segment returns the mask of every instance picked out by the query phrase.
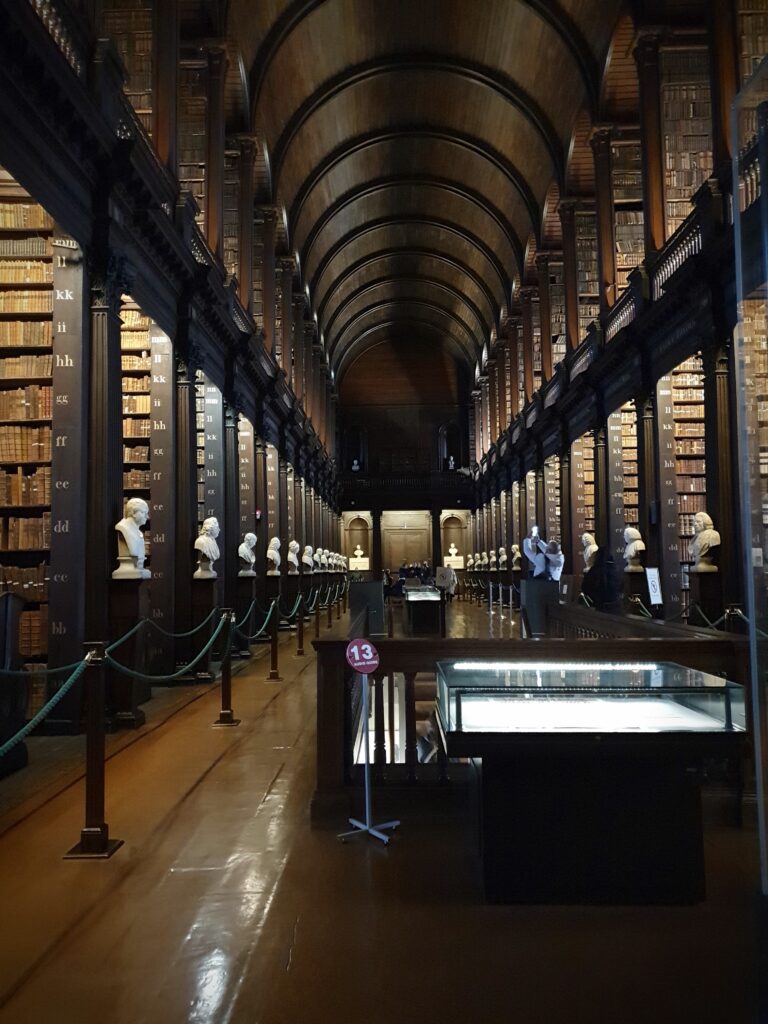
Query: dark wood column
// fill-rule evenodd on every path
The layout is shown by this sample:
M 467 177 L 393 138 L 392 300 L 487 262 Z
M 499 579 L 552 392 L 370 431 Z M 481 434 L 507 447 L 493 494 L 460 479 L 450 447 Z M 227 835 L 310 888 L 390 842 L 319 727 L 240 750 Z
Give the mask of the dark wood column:
M 738 52 L 737 48 L 738 38 L 734 0 L 708 0 L 708 24 L 710 45 L 713 146 L 714 169 L 716 174 L 731 157 L 730 134 L 730 109 L 739 86 Z
M 293 369 L 290 382 L 294 393 L 298 401 L 302 403 L 304 391 L 304 317 L 305 299 L 303 293 L 295 291 L 293 295 L 292 305 L 293 317 Z
M 382 541 L 381 524 L 382 514 L 380 509 L 374 509 L 372 512 L 371 563 L 374 578 L 378 579 L 383 567 L 382 562 Z
M 126 287 L 120 262 L 108 262 L 104 259 L 90 269 L 90 329 L 91 337 L 88 385 L 88 435 L 89 443 L 86 480 L 88 537 L 85 570 L 86 601 L 85 620 L 87 636 L 97 639 L 107 638 L 109 634 L 109 583 L 116 558 L 115 523 L 123 516 L 120 324 L 119 310 L 121 294 Z
M 522 309 L 522 349 L 524 373 L 524 385 L 526 398 L 529 402 L 533 396 L 534 388 L 533 357 L 533 310 L 532 306 L 533 288 L 525 287 L 520 290 Z
M 574 350 L 580 342 L 579 333 L 578 272 L 575 215 L 577 202 L 573 199 L 561 199 L 558 210 L 560 216 L 562 232 L 564 290 L 565 304 L 566 339 L 567 350 Z
M 509 415 L 510 421 L 515 420 L 520 412 L 519 403 L 519 371 L 520 349 L 520 330 L 517 322 L 512 322 L 510 326 L 510 335 L 508 349 L 508 360 L 510 380 L 510 404 Z
M 595 513 L 596 539 L 599 547 L 611 547 L 611 539 L 609 535 L 609 528 L 608 505 L 609 500 L 608 479 L 608 443 L 606 427 L 603 423 L 595 430 L 594 467 Z
M 294 493 L 293 500 L 294 536 L 301 546 L 300 557 L 304 547 L 307 542 L 306 538 L 304 496 L 304 481 L 296 469 L 293 474 L 293 485 Z
M 153 60 L 152 139 L 161 161 L 175 177 L 177 167 L 176 154 L 177 62 L 179 33 L 178 24 L 177 0 L 164 0 L 153 4 Z
M 306 415 L 311 421 L 312 415 L 312 401 L 314 386 L 314 351 L 313 347 L 314 329 L 314 323 L 310 320 L 304 320 L 304 366 L 303 407 Z
M 571 484 L 571 463 L 570 446 L 564 443 L 559 458 L 560 475 L 559 479 L 560 499 L 560 520 L 561 546 L 565 558 L 564 573 L 569 574 L 574 574 L 575 554 L 572 545 L 573 519 Z
M 734 423 L 735 419 L 732 397 L 734 390 L 732 375 L 733 349 L 730 341 L 703 352 L 704 386 L 707 510 L 721 536 L 719 563 L 724 604 L 742 602 L 741 569 L 743 559 L 739 513 L 739 503 L 735 457 Z
M 612 161 L 611 142 L 611 129 L 607 127 L 598 127 L 594 131 L 590 140 L 594 161 L 599 288 L 600 312 L 606 312 L 616 301 L 616 253 L 611 168 Z
M 664 194 L 664 160 L 662 144 L 659 50 L 659 35 L 645 31 L 639 36 L 634 53 L 638 71 L 640 98 L 640 127 L 643 179 L 643 203 L 646 256 L 662 247 L 665 239 Z
M 287 556 L 287 547 L 290 540 L 288 521 L 288 463 L 283 457 L 279 457 L 278 464 L 278 499 L 279 511 L 278 515 L 279 529 L 279 537 L 281 541 L 283 561 Z
M 658 524 L 660 512 L 658 483 L 656 473 L 656 454 L 657 434 L 655 420 L 655 397 L 650 396 L 636 399 L 639 484 L 638 490 L 639 512 L 639 528 L 647 549 L 647 565 L 659 566 Z
M 553 372 L 552 361 L 552 327 L 549 264 L 549 253 L 539 253 L 536 257 L 536 263 L 538 275 L 539 308 L 540 320 L 540 335 L 543 383 L 550 380 Z
M 474 440 L 473 451 L 473 458 L 475 462 L 479 462 L 481 457 L 482 429 L 482 419 L 480 405 L 480 390 L 477 388 L 471 392 L 472 406 L 472 431 Z
M 256 529 L 257 541 L 254 551 L 256 571 L 259 575 L 258 587 L 262 598 L 264 593 L 264 577 L 269 534 L 267 511 L 268 505 L 267 456 L 266 443 L 256 434 L 254 444 L 254 452 L 256 500 L 256 509 L 262 513 Z
M 289 259 L 282 259 L 280 263 L 281 285 L 281 339 L 280 362 L 289 384 L 292 376 L 293 344 L 293 285 L 294 263 Z
M 175 589 L 176 632 L 182 632 L 192 627 L 191 582 L 194 569 L 193 546 L 197 531 L 197 511 L 196 414 L 194 371 L 186 361 L 176 352 L 176 516 L 175 547 L 176 576 Z M 179 651 L 176 657 L 183 659 L 183 652 Z
M 498 370 L 496 358 L 492 357 L 488 361 L 487 367 L 488 375 L 489 424 L 489 432 L 490 442 L 493 443 L 497 440 L 500 432 L 498 426 Z
M 325 536 L 322 509 L 322 496 L 316 491 L 314 495 L 314 521 L 315 539 L 314 546 L 321 549 L 325 547 Z
M 545 481 L 543 467 L 539 466 L 535 471 L 534 476 L 536 521 L 539 526 L 542 533 L 546 532 L 546 514 Z M 547 536 L 547 540 L 554 539 Z
M 509 379 L 509 344 L 507 339 L 501 339 L 497 347 L 497 356 L 498 368 L 497 372 L 498 388 L 498 419 L 499 433 L 503 433 L 507 428 L 509 421 L 509 414 L 507 400 L 507 391 Z
M 222 566 L 224 571 L 223 607 L 235 608 L 237 601 L 237 575 L 239 567 L 237 551 L 240 540 L 240 508 L 237 412 L 233 404 L 225 399 L 223 407 L 224 416 L 224 509 Z
M 243 306 L 249 313 L 253 313 L 253 259 L 254 237 L 253 231 L 254 223 L 254 175 L 256 148 L 256 139 L 249 135 L 239 135 L 238 140 L 240 148 L 240 185 L 238 295 Z
M 262 232 L 263 242 L 262 265 L 262 315 L 265 347 L 274 357 L 276 353 L 275 320 L 275 304 L 276 300 L 275 281 L 276 210 L 272 207 L 264 207 L 262 211 L 263 219 Z
M 223 254 L 224 158 L 225 144 L 225 83 L 227 63 L 226 49 L 221 45 L 208 48 L 207 158 L 206 237 L 209 245 L 215 254 L 221 258 Z

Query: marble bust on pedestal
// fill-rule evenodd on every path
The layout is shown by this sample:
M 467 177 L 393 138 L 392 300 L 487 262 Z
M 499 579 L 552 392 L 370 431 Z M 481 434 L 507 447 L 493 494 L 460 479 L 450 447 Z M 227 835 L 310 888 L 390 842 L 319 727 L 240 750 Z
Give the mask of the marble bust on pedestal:
M 321 563 L 322 553 L 322 549 L 318 548 L 314 551 L 313 557 L 314 567 L 314 572 L 319 572 L 323 571 L 322 562 Z
M 470 570 L 474 568 L 474 558 L 472 554 L 473 553 L 469 553 L 467 557 L 466 564 L 466 570 Z
M 311 545 L 305 545 L 302 555 L 302 568 L 305 575 L 313 572 L 314 568 L 313 553 L 313 549 Z
M 490 571 L 496 571 L 498 567 L 497 564 L 497 556 L 496 551 L 492 549 L 489 554 L 489 567 Z
M 280 553 L 280 541 L 277 537 L 273 537 L 269 542 L 268 548 L 266 554 L 266 558 L 268 567 L 267 576 L 273 576 L 280 575 L 281 556 Z
M 512 571 L 521 571 L 521 553 L 519 545 L 514 544 L 511 546 L 512 564 Z
M 144 567 L 146 552 L 144 536 L 140 529 L 149 519 L 149 506 L 143 498 L 133 497 L 126 502 L 124 517 L 115 524 L 115 529 L 118 535 L 118 568 L 113 571 L 112 579 L 148 579 L 151 575 L 150 571 Z
M 199 579 L 209 579 L 216 578 L 217 574 L 213 566 L 220 556 L 220 552 L 216 540 L 221 532 L 216 517 L 209 517 L 203 521 L 200 533 L 194 544 L 195 549 L 198 553 L 198 566 L 192 578 Z
M 288 569 L 288 575 L 295 575 L 299 573 L 299 556 L 300 546 L 298 542 L 292 539 L 289 544 L 287 557 Z
M 253 577 L 257 575 L 254 570 L 255 560 L 254 550 L 257 540 L 256 534 L 249 532 L 244 535 L 243 541 L 238 548 L 238 556 L 240 564 L 240 570 L 237 576 L 244 577 Z
M 624 532 L 625 547 L 624 552 L 624 556 L 626 564 L 624 571 L 626 573 L 639 573 L 644 572 L 644 568 L 643 564 L 645 557 L 646 548 L 639 530 L 633 527 L 627 527 Z
M 705 512 L 701 511 L 694 516 L 694 537 L 690 553 L 695 564 L 692 571 L 700 573 L 716 573 L 720 570 L 715 562 L 715 557 L 721 544 L 721 537 L 718 531 L 714 529 L 713 519 Z
M 508 566 L 508 557 L 505 546 L 501 546 L 498 550 L 498 566 L 499 570 L 506 570 Z
M 329 566 L 328 557 L 329 553 L 328 549 L 323 549 L 321 555 L 321 565 L 324 571 L 330 571 Z
M 458 549 L 453 541 L 449 547 L 449 555 L 452 559 L 458 555 Z
M 586 532 L 582 536 L 583 556 L 585 571 L 591 569 L 593 565 L 599 549 L 593 534 Z

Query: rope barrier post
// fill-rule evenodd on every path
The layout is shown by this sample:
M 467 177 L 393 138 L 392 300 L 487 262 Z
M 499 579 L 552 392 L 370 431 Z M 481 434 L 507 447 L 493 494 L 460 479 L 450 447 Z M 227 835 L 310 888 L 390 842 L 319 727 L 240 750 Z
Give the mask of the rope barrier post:
M 232 707 L 231 667 L 232 649 L 235 633 L 235 615 L 233 609 L 223 608 L 222 615 L 228 623 L 228 635 L 225 642 L 224 655 L 221 665 L 221 706 L 219 716 L 213 726 L 236 726 L 240 724 L 241 719 L 235 719 Z
M 331 591 L 329 586 L 328 592 L 326 600 L 327 614 L 327 628 L 332 628 L 332 624 L 333 622 L 332 618 L 333 614 L 333 602 L 331 596 Z
M 316 597 L 314 612 L 314 638 L 318 639 L 320 635 L 320 591 L 319 588 Z
M 342 604 L 341 585 L 337 586 L 335 605 L 336 603 L 336 618 L 338 622 L 341 618 Z
M 281 681 L 281 677 L 279 673 L 278 650 L 278 641 L 279 619 L 278 609 L 276 605 L 276 601 L 273 600 L 274 612 L 270 620 L 270 670 L 267 679 L 270 681 Z
M 85 788 L 85 827 L 81 830 L 80 841 L 66 854 L 64 859 L 106 859 L 112 856 L 123 843 L 122 839 L 110 839 L 108 825 L 105 821 L 105 645 L 101 642 L 85 644 L 88 667 L 84 675 L 84 688 L 86 708 L 86 765 Z
M 296 618 L 297 626 L 297 643 L 296 656 L 301 657 L 305 655 L 304 646 L 304 617 L 305 603 L 303 594 L 299 594 L 298 613 Z

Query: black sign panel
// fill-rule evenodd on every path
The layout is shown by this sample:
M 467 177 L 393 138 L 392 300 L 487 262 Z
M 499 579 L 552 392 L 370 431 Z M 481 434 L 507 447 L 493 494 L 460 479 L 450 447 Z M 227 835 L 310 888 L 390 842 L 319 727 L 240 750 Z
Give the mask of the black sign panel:
M 225 520 L 224 513 L 224 416 L 222 396 L 218 388 L 206 376 L 204 385 L 205 449 L 204 518 L 216 517 L 222 529 Z M 231 543 L 231 538 L 223 537 L 223 543 Z
M 150 614 L 153 620 L 167 630 L 173 631 L 175 533 L 175 371 L 173 351 L 170 339 L 154 322 L 150 329 L 151 387 L 150 460 L 150 517 L 148 527 L 151 543 L 150 569 L 151 573 L 150 602 Z M 151 629 L 149 653 L 153 671 L 158 672 L 170 667 L 165 662 L 169 655 L 170 645 L 162 641 L 162 635 Z
M 238 421 L 238 474 L 239 496 L 239 523 L 241 538 L 248 532 L 257 533 L 257 527 L 255 515 L 256 503 L 254 448 L 254 431 L 252 425 L 244 416 L 240 415 Z
M 279 510 L 279 462 L 278 453 L 274 446 L 267 444 L 266 467 L 267 489 L 267 508 L 266 512 L 268 540 L 274 537 L 281 538 Z

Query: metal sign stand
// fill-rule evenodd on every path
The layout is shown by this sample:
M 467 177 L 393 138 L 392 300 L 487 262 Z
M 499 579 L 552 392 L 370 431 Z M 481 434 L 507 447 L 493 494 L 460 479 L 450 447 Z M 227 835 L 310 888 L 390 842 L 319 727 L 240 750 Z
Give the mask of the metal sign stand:
M 364 760 L 365 821 L 349 817 L 349 823 L 354 827 L 349 831 L 339 834 L 338 838 L 344 841 L 351 836 L 368 833 L 387 845 L 391 837 L 386 835 L 384 830 L 396 829 L 400 824 L 400 819 L 378 824 L 373 824 L 372 804 L 370 774 L 369 726 L 368 673 L 361 673 L 363 730 Z M 348 654 L 348 660 L 353 667 L 355 666 Z

